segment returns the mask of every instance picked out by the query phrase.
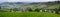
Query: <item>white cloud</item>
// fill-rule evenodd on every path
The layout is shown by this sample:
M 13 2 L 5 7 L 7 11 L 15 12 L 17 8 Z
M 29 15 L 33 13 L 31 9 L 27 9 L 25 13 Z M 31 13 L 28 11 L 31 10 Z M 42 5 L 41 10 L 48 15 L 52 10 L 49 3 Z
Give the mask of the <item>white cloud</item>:
M 42 2 L 53 1 L 57 1 L 55 0 L 0 0 L 2 2 Z

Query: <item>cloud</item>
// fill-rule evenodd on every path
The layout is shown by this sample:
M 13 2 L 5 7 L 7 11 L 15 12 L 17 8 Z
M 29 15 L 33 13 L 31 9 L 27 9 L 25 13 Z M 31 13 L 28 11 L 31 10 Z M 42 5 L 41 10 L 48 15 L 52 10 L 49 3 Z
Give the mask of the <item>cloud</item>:
M 57 1 L 55 0 L 0 0 L 0 2 L 42 2 L 53 1 Z

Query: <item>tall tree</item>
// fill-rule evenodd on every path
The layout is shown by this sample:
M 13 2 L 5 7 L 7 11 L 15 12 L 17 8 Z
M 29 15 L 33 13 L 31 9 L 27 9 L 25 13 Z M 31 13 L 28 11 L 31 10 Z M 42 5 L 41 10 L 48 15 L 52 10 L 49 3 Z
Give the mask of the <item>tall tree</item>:
M 0 8 L 1 10 L 1 5 Z

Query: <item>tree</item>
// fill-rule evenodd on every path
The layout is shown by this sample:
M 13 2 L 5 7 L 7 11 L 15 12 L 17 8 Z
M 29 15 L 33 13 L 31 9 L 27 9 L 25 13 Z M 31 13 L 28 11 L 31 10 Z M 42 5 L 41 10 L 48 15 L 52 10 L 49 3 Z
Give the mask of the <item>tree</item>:
M 10 9 L 10 13 L 12 10 L 13 9 Z
M 1 10 L 1 5 L 0 8 Z
M 60 9 L 60 5 L 58 9 L 57 8 L 53 9 L 56 11 L 56 14 L 59 14 Z
M 32 9 L 30 7 L 28 11 L 32 11 Z
M 38 12 L 41 10 L 37 8 L 37 9 L 34 10 Z
M 18 8 L 13 8 L 13 12 L 14 10 L 15 12 L 18 11 Z

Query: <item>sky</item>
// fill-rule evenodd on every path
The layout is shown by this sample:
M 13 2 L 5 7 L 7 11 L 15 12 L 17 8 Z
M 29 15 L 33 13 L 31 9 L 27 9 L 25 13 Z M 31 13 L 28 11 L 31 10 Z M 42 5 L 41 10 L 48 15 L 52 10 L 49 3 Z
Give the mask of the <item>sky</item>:
M 58 1 L 56 0 L 0 0 L 0 2 L 43 2 L 54 1 Z

